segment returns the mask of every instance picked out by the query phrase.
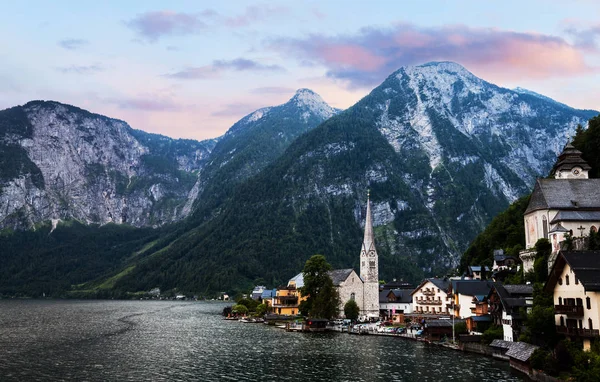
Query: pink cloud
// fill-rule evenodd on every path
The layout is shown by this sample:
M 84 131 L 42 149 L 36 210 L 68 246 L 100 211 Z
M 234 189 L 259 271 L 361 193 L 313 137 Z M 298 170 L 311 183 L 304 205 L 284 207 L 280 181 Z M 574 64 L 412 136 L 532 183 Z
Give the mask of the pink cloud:
M 523 33 L 487 28 L 475 28 L 459 25 L 436 28 L 423 28 L 408 24 L 398 24 L 392 28 L 386 29 L 367 28 L 354 35 L 336 36 L 312 35 L 303 39 L 279 39 L 271 43 L 271 47 L 277 50 L 295 55 L 301 63 L 326 66 L 328 77 L 347 82 L 350 88 L 357 87 L 370 87 L 378 84 L 389 75 L 402 66 L 420 64 L 430 61 L 456 61 L 477 72 L 492 76 L 488 79 L 550 78 L 575 76 L 589 73 L 598 70 L 586 64 L 584 52 L 580 47 L 559 37 L 532 33 Z

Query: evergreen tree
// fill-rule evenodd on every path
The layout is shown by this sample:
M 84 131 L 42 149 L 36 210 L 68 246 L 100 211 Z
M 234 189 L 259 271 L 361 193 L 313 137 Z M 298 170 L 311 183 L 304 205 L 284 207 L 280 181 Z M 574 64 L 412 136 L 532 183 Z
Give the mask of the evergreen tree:
M 360 309 L 357 304 L 355 300 L 351 299 L 352 300 L 347 301 L 345 305 L 344 306 L 344 313 L 346 318 L 349 319 L 354 320 L 358 319 L 359 313 L 360 313 Z

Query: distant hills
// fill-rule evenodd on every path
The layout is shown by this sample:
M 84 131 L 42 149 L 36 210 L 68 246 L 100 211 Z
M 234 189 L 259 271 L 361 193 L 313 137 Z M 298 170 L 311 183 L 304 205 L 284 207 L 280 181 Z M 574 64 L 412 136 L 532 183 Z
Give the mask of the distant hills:
M 32 190 L 47 190 L 61 183 L 45 174 L 53 173 L 37 163 L 47 146 L 37 145 L 34 151 L 28 145 L 38 128 L 53 131 L 58 126 L 70 134 L 46 136 L 62 136 L 87 148 L 82 129 L 87 126 L 92 143 L 119 127 L 126 133 L 110 133 L 123 138 L 138 151 L 122 153 L 127 158 L 139 158 L 135 168 L 111 167 L 113 150 L 90 151 L 89 162 L 103 165 L 95 171 L 104 179 L 114 172 L 162 180 L 185 179 L 186 186 L 160 210 L 155 205 L 159 181 L 147 181 L 136 198 L 149 208 L 137 215 L 128 212 L 128 222 L 138 221 L 140 226 L 162 226 L 155 230 L 134 229 L 138 244 L 111 236 L 118 250 L 111 260 L 106 260 L 77 287 L 64 287 L 99 294 L 141 291 L 156 288 L 205 293 L 243 288 L 257 282 L 275 286 L 298 272 L 313 253 L 323 253 L 334 266 L 357 268 L 367 188 L 371 190 L 375 228 L 382 278 L 396 277 L 416 281 L 425 275 L 441 274 L 456 263 L 475 235 L 512 201 L 529 192 L 536 177 L 546 175 L 567 138 L 573 135 L 578 124 L 584 125 L 597 111 L 577 110 L 531 92 L 506 90 L 478 78 L 456 63 L 440 62 L 399 69 L 357 104 L 342 112 L 329 107 L 311 90 L 301 89 L 287 104 L 251 112 L 216 141 L 186 142 L 187 152 L 165 147 L 181 147 L 163 137 L 163 151 L 158 150 L 160 138 L 131 130 L 124 123 L 95 115 L 94 123 L 74 112 L 67 114 L 68 123 L 58 117 L 66 112 L 51 111 L 51 117 L 36 117 L 45 103 L 0 111 L 2 143 L 20 149 L 23 161 L 1 177 L 0 206 L 15 204 L 10 198 L 18 198 L 14 179 L 26 179 Z M 23 256 L 18 243 L 32 232 L 0 236 L 13 252 L 4 259 L 10 263 Z M 12 216 L 4 227 L 38 223 L 53 216 L 39 212 L 35 203 L 28 210 L 29 221 Z M 41 255 L 60 242 L 40 244 L 40 248 L 28 248 Z M 55 210 L 60 203 L 58 196 L 46 203 Z M 77 109 L 51 102 L 53 109 Z M 32 259 L 33 272 L 37 274 L 41 265 Z M 86 180 L 86 184 L 98 185 L 106 180 Z M 76 146 L 64 152 L 67 157 L 78 151 Z M 93 228 L 77 228 L 93 237 Z M 92 221 L 64 213 L 64 218 Z M 173 192 L 178 188 L 164 184 L 162 189 Z M 115 191 L 114 198 L 127 198 L 126 194 Z M 10 134 L 21 134 L 23 138 L 8 140 Z M 6 215 L 0 209 L 0 221 L 7 221 Z M 0 293 L 10 287 L 0 282 Z M 152 211 L 162 211 L 159 221 Z M 79 254 L 75 247 L 71 255 L 76 259 Z M 97 223 L 112 221 L 104 216 Z M 151 154 L 150 166 L 144 156 Z M 5 115 L 19 112 L 18 118 Z M 79 192 L 88 193 L 83 184 Z

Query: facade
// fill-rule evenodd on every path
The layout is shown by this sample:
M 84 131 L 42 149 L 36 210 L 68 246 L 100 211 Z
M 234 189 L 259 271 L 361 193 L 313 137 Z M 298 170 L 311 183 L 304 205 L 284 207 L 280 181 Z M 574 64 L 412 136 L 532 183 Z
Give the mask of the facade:
M 580 251 L 576 252 L 560 252 L 551 270 L 549 278 L 545 286 L 546 291 L 552 293 L 555 306 L 555 320 L 557 332 L 574 339 L 582 340 L 584 350 L 588 350 L 593 339 L 600 338 L 600 285 L 600 251 Z
M 360 312 L 367 317 L 379 317 L 379 286 L 378 263 L 378 254 L 375 246 L 371 212 L 370 203 L 370 199 L 368 196 L 364 237 L 360 254 L 360 277 L 364 283 L 363 290 L 363 305 Z
M 467 318 L 473 316 L 482 316 L 488 314 L 488 296 L 491 289 L 492 283 L 486 280 L 452 280 L 451 285 L 451 294 L 453 302 L 453 313 L 456 318 Z
M 484 279 L 490 271 L 488 267 L 487 266 L 481 267 L 483 266 L 468 266 L 468 275 L 471 279 L 478 280 Z
M 340 316 L 342 316 L 344 311 L 344 305 L 350 300 L 354 300 L 361 309 L 364 305 L 363 298 L 363 290 L 364 284 L 362 280 L 354 270 L 350 268 L 351 269 L 339 269 L 330 271 L 329 274 L 332 279 L 333 285 L 337 288 L 340 300 L 340 307 L 339 305 Z
M 554 179 L 537 179 L 527 210 L 524 215 L 524 219 L 526 239 L 526 249 L 519 254 L 526 272 L 532 270 L 535 256 L 534 246 L 538 239 L 545 238 L 551 242 L 553 250 L 549 262 L 549 269 L 560 250 L 560 243 L 565 240 L 567 234 L 573 237 L 581 237 L 589 235 L 590 231 L 597 231 L 600 227 L 600 179 L 589 179 L 588 172 L 591 168 L 581 156 L 581 152 L 575 149 L 571 144 L 567 144 L 560 155 L 553 169 Z
M 380 315 L 387 318 L 393 319 L 393 317 L 402 314 L 408 314 L 412 313 L 412 296 L 411 294 L 412 290 L 404 289 L 382 289 L 379 296 Z
M 519 337 L 525 318 L 525 314 L 527 310 L 531 309 L 533 302 L 533 289 L 532 285 L 503 285 L 499 283 L 494 283 L 490 292 L 489 299 L 489 309 L 493 322 L 497 325 L 503 327 L 503 341 L 512 342 Z
M 448 294 L 449 282 L 448 280 L 434 278 L 430 278 L 425 280 L 411 293 L 412 297 L 412 309 L 413 313 L 439 315 L 448 315 L 451 304 L 451 300 Z

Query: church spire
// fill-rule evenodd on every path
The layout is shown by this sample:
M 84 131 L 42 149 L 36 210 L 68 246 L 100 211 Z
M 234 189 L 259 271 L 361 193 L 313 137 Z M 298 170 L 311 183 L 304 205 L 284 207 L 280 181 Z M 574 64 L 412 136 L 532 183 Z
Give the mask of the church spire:
M 372 222 L 372 218 L 370 204 L 370 191 L 367 191 L 367 204 L 366 217 L 364 234 L 363 245 L 363 251 L 368 252 L 372 246 L 374 251 L 374 238 Z

